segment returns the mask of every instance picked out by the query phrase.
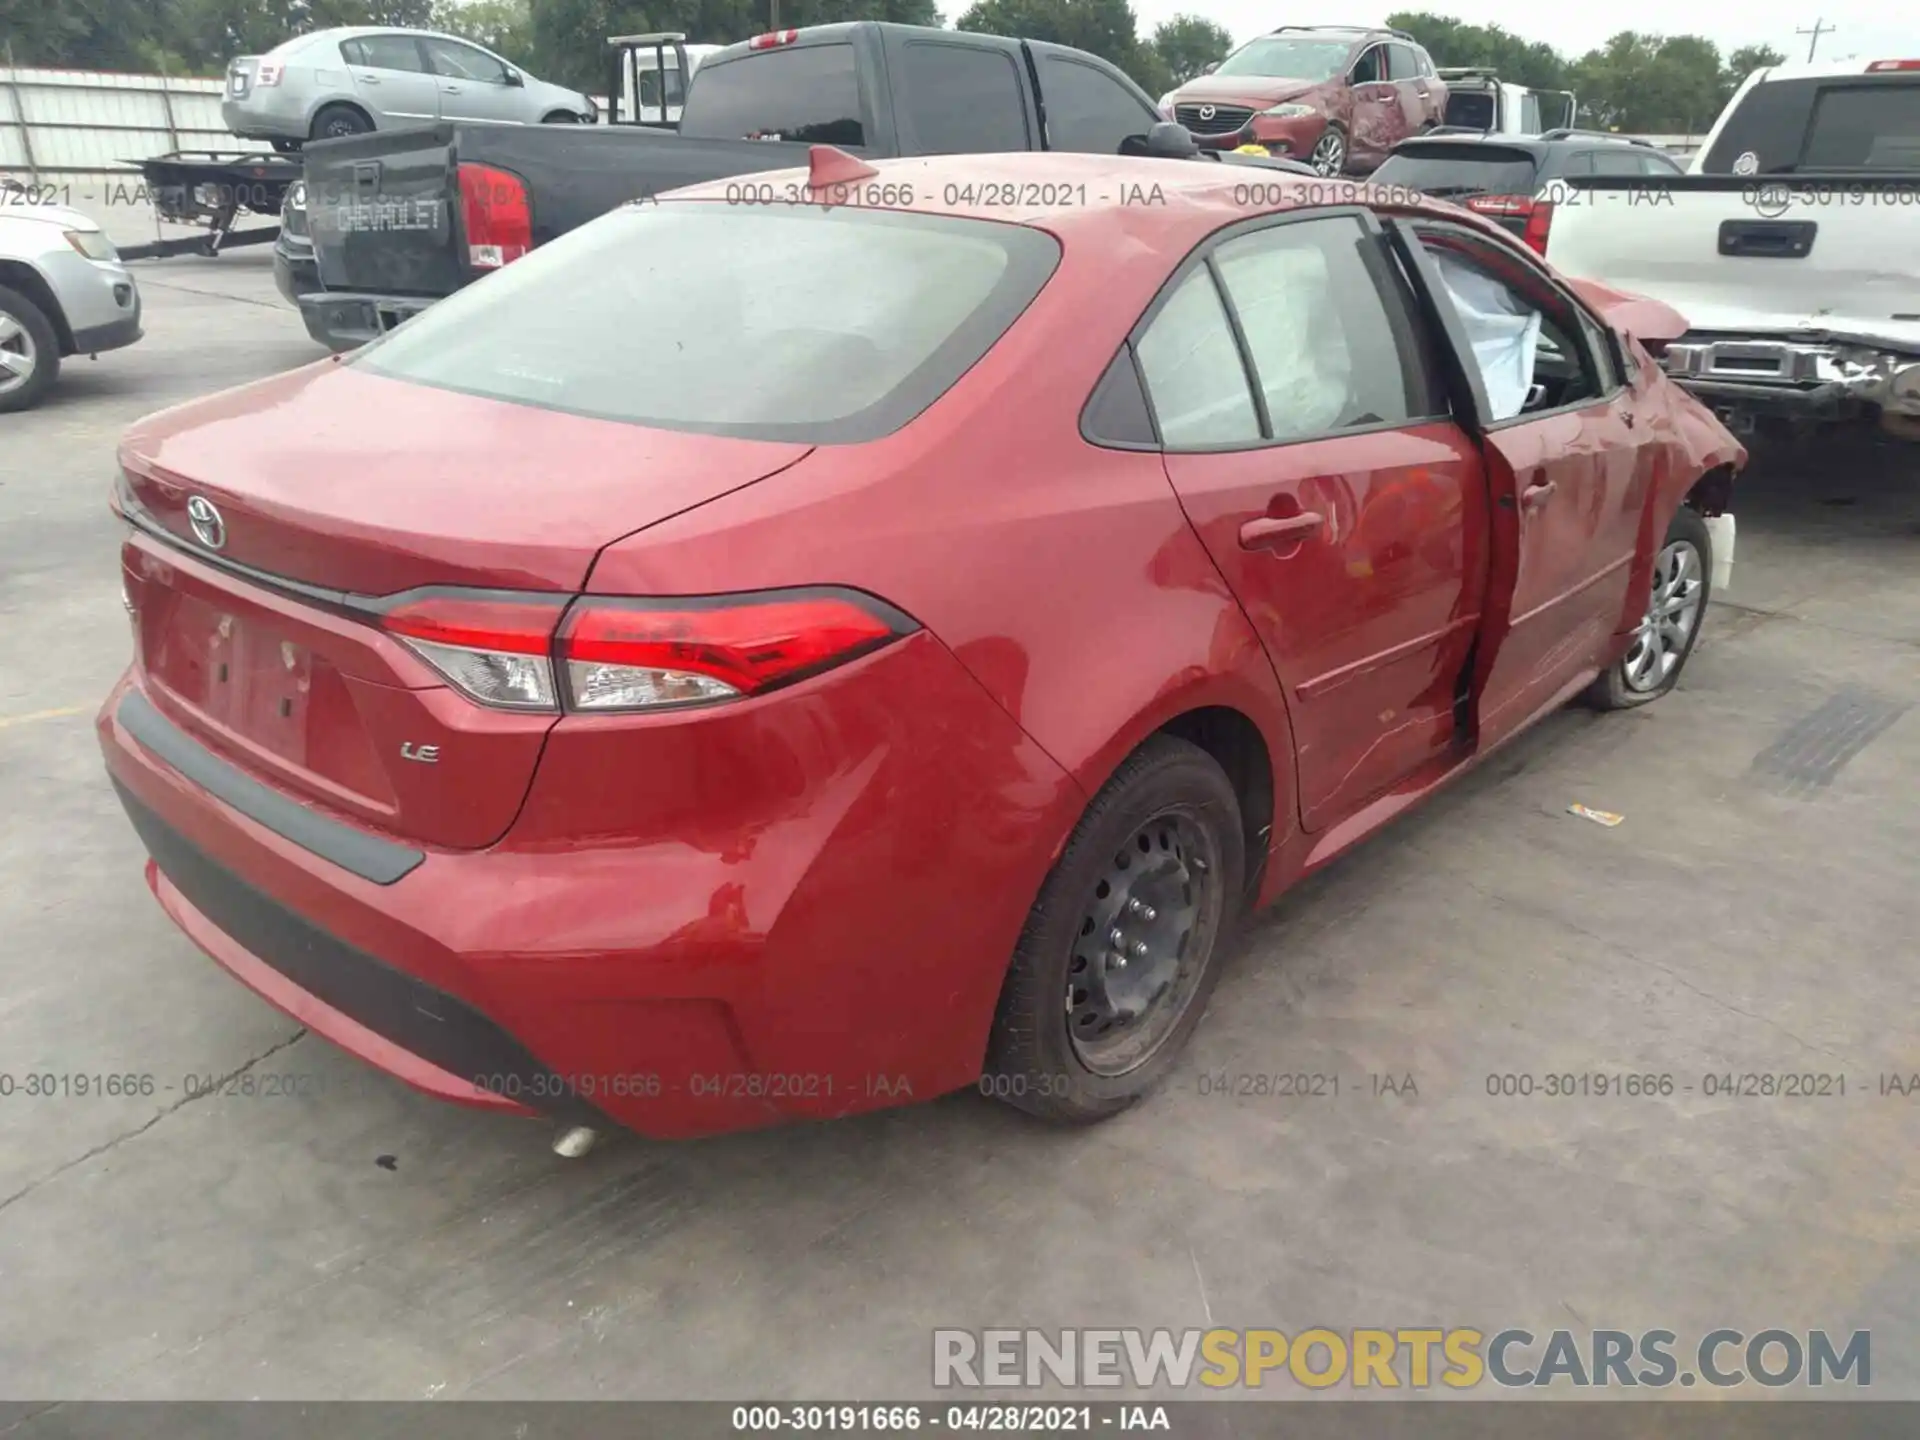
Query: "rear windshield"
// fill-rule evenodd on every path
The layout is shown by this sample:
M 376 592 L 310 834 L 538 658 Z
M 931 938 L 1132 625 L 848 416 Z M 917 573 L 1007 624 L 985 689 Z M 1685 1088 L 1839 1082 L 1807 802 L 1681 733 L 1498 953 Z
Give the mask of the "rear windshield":
M 805 443 L 858 442 L 891 433 L 930 405 L 988 351 L 1044 285 L 1060 259 L 1058 243 L 1041 231 L 991 221 L 843 207 L 779 206 L 768 208 L 686 201 L 630 205 L 567 234 L 435 305 L 362 350 L 350 362 L 380 375 L 503 401 L 670 429 Z
M 1920 74 L 1896 74 L 1843 80 L 1806 78 L 1766 82 L 1755 85 L 1732 113 L 1700 166 L 1704 174 L 1775 174 L 1821 170 L 1920 171 Z
M 683 109 L 681 133 L 687 137 L 794 141 L 860 148 L 873 143 L 865 132 L 855 53 L 851 43 L 826 43 L 762 50 L 702 66 L 696 73 Z
M 1524 150 L 1481 144 L 1444 145 L 1420 144 L 1395 151 L 1370 177 L 1374 183 L 1412 188 L 1444 198 L 1469 194 L 1532 195 L 1536 188 L 1537 165 L 1533 156 Z

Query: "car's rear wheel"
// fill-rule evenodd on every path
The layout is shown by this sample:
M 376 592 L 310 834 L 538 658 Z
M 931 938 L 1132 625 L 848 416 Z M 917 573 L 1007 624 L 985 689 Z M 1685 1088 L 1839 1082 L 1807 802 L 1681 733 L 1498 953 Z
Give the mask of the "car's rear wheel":
M 582 123 L 581 118 L 572 112 L 562 111 L 556 111 L 543 116 L 541 124 L 573 124 Z
M 1317 173 L 1324 176 L 1338 176 L 1344 173 L 1348 157 L 1346 136 L 1338 125 L 1330 123 L 1312 149 L 1308 162 Z
M 1711 539 L 1703 517 L 1688 505 L 1679 507 L 1653 563 L 1646 609 L 1624 656 L 1598 678 L 1588 692 L 1588 701 L 1603 710 L 1624 709 L 1646 704 L 1674 688 L 1698 638 L 1711 591 Z
M 995 1019 L 982 1090 L 1037 1115 L 1070 1124 L 1098 1121 L 1127 1108 L 1167 1076 L 1197 1024 L 1218 976 L 1221 953 L 1238 917 L 1246 864 L 1240 805 L 1224 771 L 1207 753 L 1184 740 L 1160 735 L 1133 753 L 1091 802 L 1040 892 L 1014 953 Z
M 0 413 L 22 411 L 37 405 L 55 381 L 60 367 L 59 340 L 50 320 L 33 300 L 10 288 L 0 287 Z
M 354 107 L 342 104 L 326 105 L 316 114 L 311 130 L 311 138 L 318 140 L 334 139 L 369 133 L 375 128 L 370 118 Z

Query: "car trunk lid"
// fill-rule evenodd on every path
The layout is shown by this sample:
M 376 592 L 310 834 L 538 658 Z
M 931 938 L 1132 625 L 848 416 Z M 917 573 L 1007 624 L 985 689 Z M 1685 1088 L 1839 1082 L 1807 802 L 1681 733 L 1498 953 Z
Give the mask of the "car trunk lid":
M 554 713 L 486 708 L 463 695 L 379 622 L 389 596 L 426 587 L 549 592 L 557 598 L 579 591 L 599 550 L 614 539 L 792 465 L 812 447 L 663 431 L 497 402 L 379 377 L 325 362 L 143 421 L 123 441 L 120 508 L 136 525 L 122 558 L 142 680 L 156 707 L 214 753 L 317 808 L 409 840 L 453 848 L 484 847 L 505 832 L 524 797 Z

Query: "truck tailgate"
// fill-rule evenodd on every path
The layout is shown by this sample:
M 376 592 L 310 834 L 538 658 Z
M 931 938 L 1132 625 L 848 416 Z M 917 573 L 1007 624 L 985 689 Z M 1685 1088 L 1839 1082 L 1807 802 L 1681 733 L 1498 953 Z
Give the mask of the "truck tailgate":
M 1611 177 L 1554 182 L 1546 258 L 1564 273 L 1663 301 L 1684 314 L 1692 332 L 1750 334 L 1818 332 L 1920 348 L 1920 206 L 1914 205 L 1915 177 L 1768 177 L 1756 179 L 1705 175 L 1677 177 Z
M 458 289 L 468 278 L 460 247 L 453 127 L 444 125 L 380 132 L 308 145 L 304 151 L 308 218 L 321 283 L 326 289 L 374 291 L 391 295 L 439 297 Z
M 305 151 L 309 215 L 321 281 L 326 290 L 433 299 L 449 294 L 480 274 L 467 264 L 458 174 L 462 163 L 481 164 L 517 177 L 525 184 L 533 244 L 538 246 L 625 203 L 698 182 L 806 164 L 807 144 L 681 137 L 673 132 L 634 126 L 600 127 L 444 123 L 310 144 Z

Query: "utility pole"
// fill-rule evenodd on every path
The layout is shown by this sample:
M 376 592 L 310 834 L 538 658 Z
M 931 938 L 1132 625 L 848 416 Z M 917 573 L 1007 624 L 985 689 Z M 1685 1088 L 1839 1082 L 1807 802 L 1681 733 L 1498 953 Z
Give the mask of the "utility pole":
M 777 32 L 779 28 L 779 0 L 769 0 L 770 12 L 769 27 L 771 31 Z
M 1822 35 L 1828 33 L 1834 33 L 1837 27 L 1825 26 L 1823 18 L 1816 18 L 1816 25 L 1810 29 L 1804 28 L 1796 29 L 1795 34 L 1810 35 L 1808 58 L 1808 63 L 1812 63 L 1818 42 Z

